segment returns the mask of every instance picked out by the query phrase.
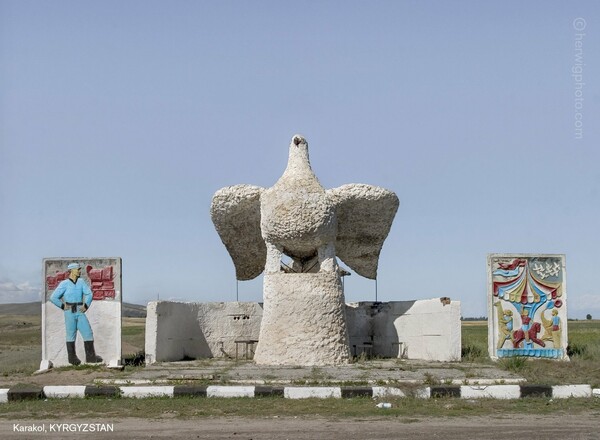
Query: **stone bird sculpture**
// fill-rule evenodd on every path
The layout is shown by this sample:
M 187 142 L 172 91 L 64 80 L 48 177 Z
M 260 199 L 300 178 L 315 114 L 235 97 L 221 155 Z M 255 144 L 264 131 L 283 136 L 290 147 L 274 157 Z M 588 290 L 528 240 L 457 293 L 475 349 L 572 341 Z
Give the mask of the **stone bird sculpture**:
M 296 273 L 327 271 L 338 271 L 336 256 L 358 274 L 371 279 L 376 279 L 379 256 L 399 205 L 399 200 L 394 192 L 379 187 L 362 184 L 348 184 L 327 191 L 321 186 L 310 165 L 307 141 L 301 135 L 294 135 L 290 144 L 288 163 L 283 174 L 273 187 L 267 189 L 250 185 L 236 185 L 223 188 L 216 192 L 212 199 L 211 214 L 212 220 L 234 263 L 238 280 L 251 280 L 264 272 L 275 273 L 282 271 L 281 259 L 284 254 L 292 259 L 291 271 Z

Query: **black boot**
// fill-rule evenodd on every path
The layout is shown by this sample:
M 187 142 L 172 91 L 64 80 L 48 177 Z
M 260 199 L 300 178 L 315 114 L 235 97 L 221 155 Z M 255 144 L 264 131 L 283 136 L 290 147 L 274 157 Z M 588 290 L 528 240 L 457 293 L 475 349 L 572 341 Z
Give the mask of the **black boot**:
M 96 355 L 95 352 L 94 346 L 94 342 L 93 340 L 91 341 L 84 341 L 85 352 L 86 356 L 86 362 L 89 363 L 98 363 L 103 361 L 101 357 Z
M 81 363 L 80 359 L 76 356 L 75 342 L 66 342 L 67 351 L 68 355 L 68 362 L 71 364 L 76 366 L 81 364 Z

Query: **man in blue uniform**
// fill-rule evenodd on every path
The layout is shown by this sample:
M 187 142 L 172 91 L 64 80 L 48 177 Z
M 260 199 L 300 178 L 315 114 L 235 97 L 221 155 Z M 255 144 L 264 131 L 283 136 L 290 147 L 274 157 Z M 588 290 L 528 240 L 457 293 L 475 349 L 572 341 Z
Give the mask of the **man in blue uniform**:
M 66 344 L 68 356 L 68 362 L 73 365 L 79 365 L 81 362 L 76 354 L 75 345 L 77 331 L 78 329 L 84 341 L 85 352 L 86 356 L 86 362 L 91 363 L 102 362 L 102 358 L 95 354 L 93 333 L 85 312 L 89 309 L 93 297 L 92 292 L 87 284 L 81 277 L 81 265 L 77 263 L 70 263 L 67 268 L 69 271 L 69 278 L 62 281 L 51 295 L 50 300 L 53 304 L 62 309 L 64 313 L 66 332 Z

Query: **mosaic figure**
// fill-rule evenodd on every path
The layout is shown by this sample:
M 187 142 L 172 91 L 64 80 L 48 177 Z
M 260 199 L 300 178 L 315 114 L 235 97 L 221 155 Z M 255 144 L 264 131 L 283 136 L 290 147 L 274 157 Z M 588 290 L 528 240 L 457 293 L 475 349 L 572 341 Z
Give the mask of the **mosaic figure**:
M 493 304 L 495 305 L 497 312 L 497 317 L 499 325 L 498 329 L 499 331 L 497 348 L 499 349 L 503 347 L 506 341 L 509 340 L 512 342 L 513 338 L 513 322 L 512 311 L 507 309 L 503 310 L 501 302 L 497 302 Z

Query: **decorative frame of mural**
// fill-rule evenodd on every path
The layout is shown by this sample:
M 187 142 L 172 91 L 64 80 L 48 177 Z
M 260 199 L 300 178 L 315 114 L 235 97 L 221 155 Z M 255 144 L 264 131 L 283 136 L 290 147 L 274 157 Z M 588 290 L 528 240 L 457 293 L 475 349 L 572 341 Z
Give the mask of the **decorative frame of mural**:
M 488 283 L 488 355 L 495 360 L 501 358 L 519 356 L 537 358 L 568 360 L 566 347 L 568 339 L 567 324 L 566 265 L 564 254 L 489 254 L 487 261 Z

